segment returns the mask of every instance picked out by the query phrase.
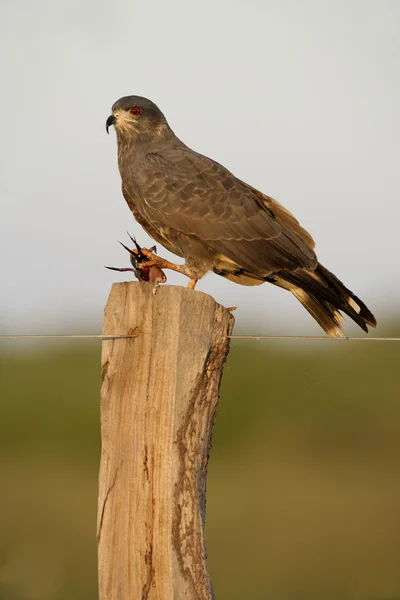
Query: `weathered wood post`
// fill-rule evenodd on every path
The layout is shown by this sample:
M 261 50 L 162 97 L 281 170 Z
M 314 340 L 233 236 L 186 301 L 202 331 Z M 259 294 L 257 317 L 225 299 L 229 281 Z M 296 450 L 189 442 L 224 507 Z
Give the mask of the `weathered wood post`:
M 137 335 L 133 338 L 103 341 L 102 363 L 101 418 L 102 449 L 99 482 L 98 527 L 99 600 L 209 600 L 213 596 L 205 559 L 204 533 L 206 472 L 211 436 L 223 366 L 229 349 L 229 338 L 234 320 L 231 314 L 206 294 L 179 287 L 163 286 L 153 296 L 150 284 L 131 282 L 113 284 L 105 311 L 103 334 Z

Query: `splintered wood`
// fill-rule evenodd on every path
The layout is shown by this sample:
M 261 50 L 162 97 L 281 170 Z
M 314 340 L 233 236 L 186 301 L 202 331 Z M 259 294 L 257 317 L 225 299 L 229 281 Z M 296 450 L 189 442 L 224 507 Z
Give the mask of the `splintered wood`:
M 99 600 L 210 600 L 213 596 L 205 558 L 204 532 L 206 473 L 212 428 L 218 402 L 218 392 L 234 320 L 231 314 L 206 294 L 180 287 L 164 286 L 153 296 L 151 284 L 131 282 L 113 284 L 105 312 L 103 334 L 135 335 L 131 338 L 104 341 L 102 356 L 103 381 L 101 393 L 101 423 L 102 449 L 99 482 L 98 526 Z

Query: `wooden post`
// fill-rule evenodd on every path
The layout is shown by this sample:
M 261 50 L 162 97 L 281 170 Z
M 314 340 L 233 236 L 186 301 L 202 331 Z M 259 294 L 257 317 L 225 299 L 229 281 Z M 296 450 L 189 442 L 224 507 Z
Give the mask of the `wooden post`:
M 229 338 L 234 320 L 231 314 L 206 294 L 179 287 L 163 286 L 153 296 L 151 284 L 131 282 L 113 284 L 105 311 L 103 334 L 138 335 L 134 338 L 103 341 L 102 363 L 101 418 L 102 449 L 99 483 L 98 526 L 99 598 L 105 600 L 209 600 L 213 595 L 205 559 L 204 533 L 206 472 L 211 436 L 223 366 L 229 349 Z

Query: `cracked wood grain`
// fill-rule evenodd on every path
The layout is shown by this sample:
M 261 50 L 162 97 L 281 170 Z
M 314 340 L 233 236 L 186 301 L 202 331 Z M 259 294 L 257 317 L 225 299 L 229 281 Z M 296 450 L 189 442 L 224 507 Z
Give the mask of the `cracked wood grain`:
M 204 535 L 206 471 L 223 367 L 229 348 L 229 338 L 234 320 L 230 313 L 205 294 L 179 287 L 163 286 L 154 297 L 150 284 L 132 282 L 113 285 L 105 311 L 103 334 L 138 332 L 137 339 L 104 340 L 102 358 L 101 422 L 102 448 L 99 483 L 98 524 L 99 600 L 209 600 L 214 596 L 206 566 Z

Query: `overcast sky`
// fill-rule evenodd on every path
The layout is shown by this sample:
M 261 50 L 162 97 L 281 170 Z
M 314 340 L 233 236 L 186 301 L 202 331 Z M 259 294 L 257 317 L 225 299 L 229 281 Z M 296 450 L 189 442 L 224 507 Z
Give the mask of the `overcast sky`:
M 191 147 L 219 161 L 240 177 L 287 206 L 316 239 L 318 258 L 364 300 L 381 321 L 396 311 L 400 296 L 399 194 L 400 190 L 400 2 L 396 0 L 248 0 L 156 1 L 116 0 L 2 1 L 0 22 L 2 142 L 0 148 L 1 237 L 0 241 L 1 273 L 0 317 L 2 333 L 76 331 L 89 321 L 98 330 L 111 282 L 127 278 L 103 269 L 103 265 L 128 266 L 128 257 L 116 240 L 127 242 L 127 228 L 144 246 L 150 241 L 133 219 L 121 195 L 114 130 L 107 137 L 104 124 L 114 101 L 122 95 L 146 95 L 160 106 L 177 135 Z M 268 285 L 247 289 L 210 274 L 197 286 L 225 305 L 238 305 L 237 322 L 250 331 L 313 334 L 322 332 L 292 295 Z M 168 274 L 170 283 L 185 282 L 179 275 Z

